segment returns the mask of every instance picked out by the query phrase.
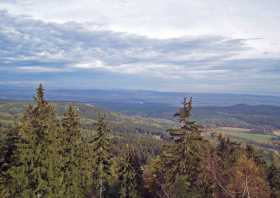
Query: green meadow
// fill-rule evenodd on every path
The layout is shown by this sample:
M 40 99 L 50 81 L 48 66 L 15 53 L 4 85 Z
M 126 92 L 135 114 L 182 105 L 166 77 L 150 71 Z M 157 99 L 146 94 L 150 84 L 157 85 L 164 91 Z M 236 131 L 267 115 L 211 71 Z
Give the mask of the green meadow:
M 223 127 L 219 127 L 215 129 L 215 131 L 216 133 L 231 137 L 242 142 L 253 142 L 263 144 L 270 144 L 272 143 L 272 139 L 277 137 L 277 136 L 270 134 L 263 134 L 252 132 L 251 133 L 250 129 L 241 128 Z

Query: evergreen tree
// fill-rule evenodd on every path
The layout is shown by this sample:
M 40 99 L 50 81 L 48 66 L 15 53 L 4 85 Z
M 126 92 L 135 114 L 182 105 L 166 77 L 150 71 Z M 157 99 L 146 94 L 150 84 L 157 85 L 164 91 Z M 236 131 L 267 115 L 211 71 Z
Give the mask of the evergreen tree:
M 81 156 L 81 161 L 80 166 L 82 175 L 81 182 L 82 182 L 81 185 L 83 189 L 83 194 L 86 194 L 87 197 L 91 192 L 92 194 L 92 187 L 94 186 L 93 181 L 93 171 L 95 168 L 95 154 L 96 153 L 92 152 L 92 144 L 86 139 L 82 139 Z
M 94 154 L 94 164 L 93 177 L 95 189 L 97 193 L 100 198 L 106 197 L 108 193 L 109 179 L 111 175 L 111 162 L 112 158 L 111 151 L 112 153 L 111 146 L 111 141 L 109 135 L 111 130 L 110 130 L 105 122 L 105 117 L 103 116 L 99 116 L 96 126 L 96 133 L 91 143 L 92 143 L 92 151 Z
M 192 107 L 192 98 L 188 101 L 185 99 L 183 103 L 183 108 L 180 108 L 178 113 L 174 116 L 179 117 L 179 121 L 180 127 L 178 128 L 169 130 L 170 135 L 175 142 L 163 150 L 162 156 L 163 172 L 165 179 L 166 183 L 169 187 L 171 194 L 175 192 L 177 186 L 184 186 L 187 194 L 179 196 L 204 197 L 211 196 L 211 190 L 210 186 L 205 179 L 204 172 L 205 174 L 204 164 L 205 156 L 207 153 L 207 148 L 208 142 L 202 139 L 200 127 L 195 121 L 191 121 L 190 118 Z M 174 194 L 170 196 L 172 196 L 173 198 Z
M 78 113 L 76 111 L 73 106 L 69 106 L 68 110 L 64 115 L 62 122 L 62 128 L 61 133 L 59 137 L 60 141 L 62 160 L 62 164 L 61 169 L 63 176 L 63 196 L 68 197 L 78 198 L 83 194 L 82 183 L 82 171 L 81 167 L 82 159 L 82 146 L 80 122 L 80 118 Z
M 250 145 L 246 145 L 245 152 L 247 156 L 247 158 L 253 160 L 256 164 L 258 166 L 263 166 L 261 167 L 265 168 L 266 164 L 265 160 L 264 160 L 262 151 L 256 149 L 254 146 Z
M 216 147 L 216 152 L 217 154 L 221 159 L 223 163 L 222 165 L 223 169 L 227 169 L 231 167 L 239 158 L 241 153 L 243 152 L 240 144 L 236 142 L 232 141 L 227 137 L 224 137 L 220 134 L 218 137 L 218 143 Z M 249 154 L 249 150 L 252 150 L 248 148 L 248 155 L 250 155 L 252 154 Z
M 11 169 L 17 166 L 17 162 L 18 162 L 16 154 L 18 138 L 17 131 L 13 129 L 7 129 L 9 130 L 5 131 L 4 130 L 5 136 L 0 139 L 0 197 L 11 197 L 15 189 L 14 188 L 14 182 L 12 177 L 9 172 L 10 170 Z
M 94 195 L 100 198 L 111 197 L 132 198 L 148 197 L 193 198 L 222 197 L 247 198 L 251 197 L 280 198 L 280 159 L 278 151 L 274 153 L 271 165 L 267 165 L 262 153 L 251 146 L 244 147 L 239 144 L 221 136 L 218 137 L 218 142 L 215 148 L 210 147 L 209 142 L 202 138 L 200 126 L 190 119 L 192 108 L 192 98 L 188 102 L 185 98 L 183 105 L 175 115 L 179 120 L 179 127 L 168 130 L 172 141 L 166 141 L 151 139 L 149 135 L 121 134 L 115 135 L 112 144 L 110 135 L 111 131 L 107 125 L 104 117 L 100 116 L 96 124 L 95 133 L 92 139 L 82 138 L 81 131 L 80 116 L 73 106 L 69 106 L 60 123 L 56 117 L 54 107 L 45 100 L 43 86 L 39 85 L 35 98 L 35 105 L 28 105 L 21 120 L 16 126 L 6 130 L 0 130 L 0 197 L 6 198 L 59 198 L 63 197 L 76 198 Z M 127 146 L 125 150 L 120 149 L 120 144 L 132 143 L 134 147 Z M 118 159 L 112 157 L 117 154 L 122 156 Z M 160 154 L 161 144 L 166 144 Z M 141 170 L 145 166 L 145 173 Z
M 53 141 L 57 135 L 57 126 L 58 124 L 55 116 L 54 109 L 44 98 L 44 90 L 41 83 L 37 90 L 35 98 L 36 106 L 29 105 L 22 118 L 18 126 L 18 131 L 20 138 L 18 145 L 18 156 L 20 165 L 12 170 L 11 173 L 16 181 L 16 191 L 14 197 L 34 198 L 43 197 L 55 197 L 55 188 L 57 185 L 51 182 L 58 179 L 57 175 L 53 174 L 49 174 L 53 171 L 49 169 L 55 167 L 53 163 L 57 160 L 51 159 L 53 147 Z
M 144 186 L 145 192 L 145 197 L 149 198 L 151 197 L 155 198 L 156 197 L 164 197 L 159 195 L 161 195 L 161 173 L 160 168 L 161 170 L 161 164 L 160 157 L 158 156 L 154 157 L 156 158 L 151 159 L 147 165 L 146 165 L 144 170 L 143 173 Z
M 280 157 L 279 153 L 273 153 L 272 159 L 272 163 L 269 169 L 268 178 L 269 183 L 272 191 L 272 197 L 275 198 L 279 198 L 280 196 Z
M 46 148 L 48 153 L 47 158 L 48 164 L 47 162 L 48 170 L 47 174 L 48 186 L 49 190 L 47 194 L 47 197 L 54 198 L 59 198 L 64 196 L 64 181 L 63 176 L 64 176 L 63 172 L 62 167 L 64 163 L 63 158 L 60 152 L 61 151 L 60 146 L 61 146 L 61 142 L 59 141 L 61 136 L 61 131 L 58 123 L 56 119 L 52 121 L 56 124 L 55 125 L 51 126 L 50 130 L 48 133 L 48 147 Z
M 120 166 L 118 171 L 120 186 L 120 197 L 123 198 L 138 198 L 142 197 L 143 191 L 143 181 L 142 172 L 138 157 L 133 147 L 127 145 L 127 149 L 124 156 L 121 159 Z

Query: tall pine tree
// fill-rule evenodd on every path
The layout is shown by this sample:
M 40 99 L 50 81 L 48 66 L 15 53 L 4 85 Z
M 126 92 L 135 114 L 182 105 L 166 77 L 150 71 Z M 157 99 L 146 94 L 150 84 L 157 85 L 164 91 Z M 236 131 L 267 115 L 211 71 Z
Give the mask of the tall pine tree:
M 124 155 L 120 160 L 120 165 L 118 171 L 119 180 L 120 184 L 120 197 L 123 198 L 141 198 L 143 193 L 143 179 L 142 172 L 139 160 L 137 155 L 133 147 L 127 145 L 126 150 Z
M 62 129 L 59 137 L 61 150 L 60 150 L 62 157 L 62 162 L 61 171 L 63 175 L 63 189 L 64 191 L 63 196 L 68 197 L 79 198 L 83 194 L 82 181 L 82 171 L 81 167 L 82 159 L 82 142 L 81 135 L 80 118 L 78 113 L 73 106 L 69 106 L 68 110 L 64 115 L 62 122 Z
M 17 156 L 16 156 L 18 137 L 17 130 L 14 129 L 14 128 L 2 131 L 0 131 L 6 135 L 0 139 L 0 197 L 12 197 L 13 193 L 15 189 L 13 177 L 10 174 L 10 170 L 17 166 L 18 162 Z
M 280 196 L 280 156 L 279 152 L 274 152 L 272 156 L 272 163 L 269 169 L 268 174 L 268 179 L 272 192 L 272 197 L 275 198 L 279 198 Z
M 99 116 L 96 126 L 96 133 L 91 143 L 92 143 L 92 151 L 95 155 L 94 158 L 94 166 L 93 175 L 94 185 L 96 192 L 100 198 L 106 197 L 108 190 L 109 183 L 109 179 L 111 175 L 111 163 L 112 158 L 111 141 L 109 135 L 111 131 L 105 122 L 105 117 L 103 116 Z
M 201 135 L 201 130 L 199 125 L 197 125 L 195 121 L 191 121 L 190 119 L 192 107 L 192 98 L 188 102 L 186 98 L 185 98 L 183 103 L 183 107 L 174 115 L 179 118 L 179 128 L 171 129 L 169 131 L 170 135 L 173 139 L 173 143 L 164 148 L 161 158 L 162 162 L 162 169 L 166 184 L 167 184 L 172 197 L 176 194 L 175 197 L 184 197 L 188 196 L 193 197 L 207 197 L 206 195 L 211 195 L 211 185 L 207 181 L 204 174 L 205 170 L 204 162 L 207 151 L 208 142 L 204 140 Z
M 55 186 L 59 186 L 51 182 L 59 178 L 54 174 L 49 174 L 54 170 L 49 170 L 56 166 L 51 163 L 57 161 L 50 159 L 53 154 L 52 144 L 56 137 L 58 123 L 55 115 L 54 108 L 45 100 L 43 87 L 40 83 L 35 98 L 35 106 L 29 105 L 22 118 L 18 126 L 18 131 L 20 138 L 18 146 L 18 156 L 20 165 L 12 170 L 11 172 L 16 182 L 16 191 L 13 197 L 35 198 L 42 197 L 55 197 Z

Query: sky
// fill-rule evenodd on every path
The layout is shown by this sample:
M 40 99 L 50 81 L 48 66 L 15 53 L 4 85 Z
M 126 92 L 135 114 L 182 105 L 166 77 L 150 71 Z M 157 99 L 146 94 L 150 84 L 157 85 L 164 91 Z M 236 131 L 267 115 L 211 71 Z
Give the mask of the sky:
M 0 86 L 32 87 L 42 83 L 48 88 L 59 89 L 136 89 L 166 91 L 257 94 L 280 95 L 280 0 L 274 0 L 136 0 L 37 0 L 0 0 Z

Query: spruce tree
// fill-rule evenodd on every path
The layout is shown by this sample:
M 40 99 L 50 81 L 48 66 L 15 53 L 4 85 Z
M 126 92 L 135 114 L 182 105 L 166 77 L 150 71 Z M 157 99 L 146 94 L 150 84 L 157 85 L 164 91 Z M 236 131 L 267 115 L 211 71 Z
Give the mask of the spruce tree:
M 73 106 L 69 106 L 68 110 L 64 115 L 62 122 L 62 128 L 61 133 L 59 137 L 60 141 L 62 160 L 62 164 L 63 184 L 63 189 L 64 191 L 63 196 L 77 198 L 81 197 L 83 191 L 82 186 L 82 171 L 81 167 L 82 159 L 82 150 L 80 119 L 79 115 Z
M 109 183 L 109 179 L 111 175 L 111 162 L 112 158 L 111 141 L 109 135 L 111 130 L 110 130 L 105 122 L 105 117 L 103 116 L 99 116 L 96 126 L 96 133 L 91 143 L 92 143 L 92 151 L 94 154 L 94 165 L 93 175 L 94 185 L 96 192 L 100 198 L 106 197 L 108 190 Z
M 120 197 L 123 198 L 141 198 L 143 193 L 143 179 L 142 172 L 139 160 L 137 155 L 133 147 L 127 145 L 126 150 L 124 155 L 120 160 L 120 165 L 118 171 L 118 178 L 120 185 Z
M 81 156 L 81 161 L 80 166 L 82 175 L 81 182 L 82 182 L 81 184 L 83 191 L 83 195 L 84 193 L 87 197 L 90 193 L 94 193 L 91 191 L 94 189 L 92 189 L 94 185 L 93 182 L 93 171 L 95 167 L 95 154 L 96 153 L 92 152 L 92 144 L 86 139 L 82 139 Z
M 249 159 L 253 160 L 255 162 L 257 166 L 261 166 L 265 168 L 266 164 L 265 160 L 263 156 L 263 154 L 261 150 L 257 150 L 253 145 L 246 145 L 245 152 L 248 158 Z
M 239 158 L 242 152 L 243 152 L 241 147 L 240 143 L 235 142 L 230 140 L 228 137 L 224 137 L 220 134 L 219 133 L 218 139 L 218 143 L 216 147 L 216 152 L 217 154 L 221 159 L 223 163 L 222 162 L 223 169 L 227 169 L 231 167 Z
M 176 191 L 180 186 L 184 186 L 184 190 L 186 194 L 174 195 L 178 197 L 181 196 L 202 197 L 206 197 L 211 195 L 211 190 L 210 186 L 205 179 L 204 173 L 205 173 L 204 165 L 205 155 L 207 154 L 207 150 L 208 142 L 204 140 L 201 135 L 201 127 L 197 125 L 195 121 L 191 121 L 190 119 L 192 107 L 192 98 L 188 102 L 186 98 L 185 98 L 183 103 L 183 107 L 174 115 L 179 118 L 179 128 L 171 129 L 169 131 L 170 135 L 173 139 L 173 143 L 165 147 L 162 154 L 161 158 L 162 162 L 162 169 L 165 180 L 171 193 L 176 193 Z
M 16 182 L 16 191 L 13 197 L 35 198 L 42 197 L 55 197 L 55 186 L 59 186 L 51 182 L 59 178 L 56 174 L 50 175 L 53 170 L 49 170 L 57 165 L 52 164 L 57 160 L 52 160 L 51 157 L 55 153 L 50 149 L 55 149 L 52 144 L 55 139 L 57 130 L 57 121 L 55 116 L 54 109 L 45 99 L 43 86 L 40 83 L 35 98 L 35 106 L 31 105 L 28 106 L 17 128 L 20 138 L 18 145 L 18 150 L 19 166 L 13 169 L 11 172 Z
M 280 157 L 279 152 L 274 152 L 272 156 L 272 163 L 269 169 L 268 174 L 268 179 L 272 192 L 272 197 L 275 198 L 279 198 L 280 196 Z
M 14 190 L 15 190 L 14 181 L 11 175 L 10 174 L 10 170 L 15 167 L 17 166 L 18 160 L 16 154 L 17 149 L 18 135 L 16 130 L 12 128 L 13 129 L 8 129 L 5 131 L 0 131 L 5 133 L 5 136 L 0 139 L 0 197 L 12 197 Z

